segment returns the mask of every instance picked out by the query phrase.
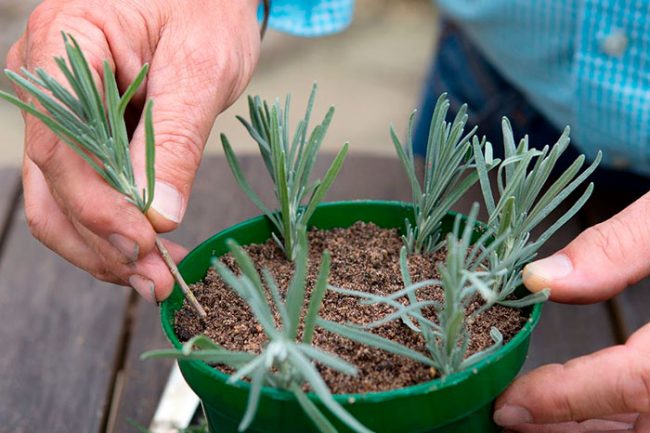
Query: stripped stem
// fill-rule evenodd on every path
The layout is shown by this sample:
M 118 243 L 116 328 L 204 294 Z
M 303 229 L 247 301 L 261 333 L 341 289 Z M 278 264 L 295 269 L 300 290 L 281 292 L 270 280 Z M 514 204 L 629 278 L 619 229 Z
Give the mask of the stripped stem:
M 162 257 L 181 289 L 185 297 L 201 317 L 203 318 L 207 317 L 207 314 L 192 292 L 182 276 L 179 270 L 164 244 L 159 236 L 156 236 L 155 243 Z

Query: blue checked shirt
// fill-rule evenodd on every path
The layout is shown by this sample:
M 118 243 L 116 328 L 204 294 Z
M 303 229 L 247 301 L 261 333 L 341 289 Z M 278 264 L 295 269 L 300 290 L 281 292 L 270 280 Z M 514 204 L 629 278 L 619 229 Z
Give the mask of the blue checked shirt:
M 588 158 L 593 158 L 599 149 L 604 153 L 604 165 L 650 175 L 650 0 L 438 0 L 437 4 L 443 13 L 463 28 L 467 35 L 505 78 L 526 95 L 530 102 L 558 128 L 570 125 L 574 139 Z M 278 30 L 305 36 L 323 35 L 343 29 L 351 22 L 354 0 L 273 0 L 270 26 Z

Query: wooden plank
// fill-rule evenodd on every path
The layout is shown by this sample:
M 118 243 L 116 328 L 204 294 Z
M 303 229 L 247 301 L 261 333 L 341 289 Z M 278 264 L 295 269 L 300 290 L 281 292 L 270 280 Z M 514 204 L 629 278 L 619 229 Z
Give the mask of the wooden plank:
M 13 214 L 13 207 L 16 206 L 20 192 L 20 170 L 16 167 L 5 167 L 0 169 L 0 255 L 1 253 L 3 244 L 9 229 Z
M 128 293 L 126 289 L 99 282 L 46 249 L 30 235 L 21 208 L 16 210 L 15 219 L 8 237 L 0 265 L 0 344 L 2 351 L 0 358 L 0 433 L 30 433 L 40 431 L 55 433 L 84 432 L 99 432 L 108 406 L 107 401 L 113 381 L 113 368 L 118 356 L 124 317 L 128 302 Z
M 634 286 L 628 288 L 615 299 L 613 303 L 613 307 L 620 324 L 622 333 L 625 339 L 633 334 L 638 329 L 646 325 L 650 322 L 650 287 L 650 279 L 647 278 Z

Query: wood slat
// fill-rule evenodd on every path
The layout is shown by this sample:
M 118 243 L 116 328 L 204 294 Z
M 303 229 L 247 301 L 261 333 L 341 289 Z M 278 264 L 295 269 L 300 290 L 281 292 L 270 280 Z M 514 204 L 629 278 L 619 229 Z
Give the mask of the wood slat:
M 0 433 L 29 433 L 45 431 L 52 433 L 87 432 L 99 432 L 104 418 L 113 381 L 113 368 L 118 356 L 124 317 L 128 302 L 128 293 L 126 289 L 98 282 L 51 252 L 35 240 L 28 231 L 21 207 L 14 216 L 15 220 L 6 242 L 0 265 L 0 345 L 2 349 L 0 362 Z
M 17 198 L 20 192 L 20 170 L 16 167 L 6 167 L 0 169 L 0 256 L 1 258 L 2 244 L 9 229 L 9 225 L 12 221 L 13 207 L 17 205 Z
M 650 279 L 646 278 L 645 280 L 627 289 L 615 299 L 614 306 L 617 310 L 618 315 L 623 336 L 627 338 L 640 328 L 646 325 L 650 322 Z

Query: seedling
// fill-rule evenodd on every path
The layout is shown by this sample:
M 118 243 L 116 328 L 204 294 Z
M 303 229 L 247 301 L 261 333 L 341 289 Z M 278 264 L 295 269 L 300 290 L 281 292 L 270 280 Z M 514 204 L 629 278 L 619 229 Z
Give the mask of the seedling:
M 318 205 L 323 199 L 340 170 L 348 150 L 347 142 L 337 154 L 322 180 L 310 181 L 310 177 L 321 146 L 334 113 L 333 106 L 329 109 L 321 124 L 317 125 L 309 135 L 307 133 L 314 103 L 317 88 L 314 83 L 304 118 L 298 123 L 293 139 L 289 138 L 289 124 L 290 94 L 285 98 L 284 110 L 277 99 L 272 106 L 258 97 L 249 97 L 250 122 L 239 116 L 237 117 L 257 143 L 263 160 L 273 183 L 279 211 L 273 213 L 252 189 L 245 178 L 227 137 L 221 133 L 222 143 L 226 157 L 236 180 L 242 189 L 269 219 L 279 233 L 279 237 L 274 233 L 273 238 L 289 260 L 295 260 L 297 256 L 297 239 L 302 235 L 300 230 L 306 230 L 307 223 Z M 307 199 L 306 206 L 302 203 Z
M 407 145 L 403 146 L 392 126 L 391 136 L 399 158 L 406 172 L 411 188 L 415 219 L 414 226 L 407 220 L 403 240 L 410 254 L 433 252 L 441 247 L 443 243 L 440 234 L 441 221 L 453 206 L 479 178 L 477 171 L 473 169 L 472 140 L 476 127 L 463 136 L 467 120 L 466 105 L 461 106 L 454 120 L 448 124 L 445 119 L 450 104 L 445 94 L 442 94 L 436 103 L 430 129 L 424 165 L 424 179 L 422 185 L 417 175 L 412 142 L 412 131 L 415 112 L 410 115 Z M 491 145 L 487 142 L 484 168 L 485 172 L 496 166 L 499 160 L 491 160 Z
M 565 128 L 560 138 L 552 147 L 546 146 L 540 150 L 529 148 L 527 135 L 516 146 L 510 122 L 504 117 L 502 124 L 505 157 L 497 172 L 497 197 L 495 197 L 487 172 L 489 165 L 480 151 L 480 142 L 475 138 L 473 144 L 476 157 L 476 165 L 484 200 L 489 216 L 487 224 L 494 232 L 497 237 L 506 236 L 504 242 L 488 257 L 490 270 L 495 276 L 493 287 L 497 303 L 514 307 L 520 307 L 547 300 L 550 293 L 546 290 L 518 299 L 509 299 L 514 290 L 522 284 L 521 271 L 526 263 L 531 262 L 543 244 L 583 207 L 593 191 L 593 183 L 589 184 L 580 197 L 535 240 L 531 240 L 531 232 L 566 200 L 596 169 L 601 159 L 601 151 L 589 166 L 580 173 L 585 161 L 584 155 L 580 155 L 552 184 L 547 186 L 548 180 L 559 159 L 569 144 L 569 127 Z
M 0 97 L 11 103 L 40 120 L 60 139 L 67 144 L 93 168 L 108 184 L 121 193 L 144 214 L 149 209 L 154 198 L 155 174 L 154 162 L 155 156 L 154 131 L 152 117 L 152 100 L 147 101 L 144 111 L 147 188 L 140 191 L 135 181 L 129 150 L 129 141 L 124 115 L 129 102 L 142 83 L 148 71 L 148 65 L 144 65 L 124 93 L 120 97 L 115 76 L 107 61 L 103 62 L 104 84 L 103 89 L 95 84 L 89 65 L 78 43 L 71 35 L 62 33 L 68 61 L 61 57 L 55 57 L 55 62 L 65 77 L 70 90 L 40 67 L 33 73 L 21 67 L 22 75 L 5 69 L 7 77 L 37 101 L 44 110 L 40 110 L 32 103 L 26 103 L 13 95 L 0 91 Z M 183 279 L 169 253 L 160 238 L 156 236 L 156 245 L 162 257 L 187 298 L 201 316 L 207 315 Z M 102 90 L 106 102 L 102 102 Z

